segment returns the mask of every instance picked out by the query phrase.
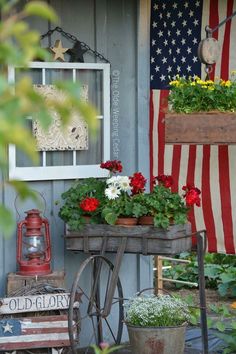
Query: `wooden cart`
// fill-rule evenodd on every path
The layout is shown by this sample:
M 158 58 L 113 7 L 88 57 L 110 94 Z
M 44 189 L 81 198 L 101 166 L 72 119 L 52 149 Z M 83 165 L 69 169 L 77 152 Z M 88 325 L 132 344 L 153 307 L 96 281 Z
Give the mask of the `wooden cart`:
M 190 224 L 180 225 L 172 225 L 166 230 L 152 226 L 136 226 L 128 227 L 122 226 L 96 225 L 86 224 L 82 231 L 66 231 L 65 240 L 67 250 L 76 251 L 81 251 L 90 255 L 80 266 L 73 283 L 70 300 L 68 326 L 72 350 L 73 354 L 84 353 L 90 353 L 88 347 L 93 343 L 99 343 L 104 341 L 108 332 L 113 340 L 114 344 L 119 344 L 121 340 L 123 327 L 124 311 L 123 303 L 124 299 L 121 283 L 118 275 L 124 253 L 133 253 L 147 255 L 176 255 L 182 252 L 191 250 L 192 240 L 192 236 Z M 197 247 L 199 274 L 199 283 L 203 346 L 203 353 L 208 353 L 206 315 L 204 265 L 203 256 L 206 239 L 205 231 L 200 231 L 195 234 L 197 238 Z M 79 339 L 77 340 L 74 335 L 76 329 L 79 334 L 83 326 L 83 321 L 88 331 L 92 329 L 89 343 L 87 343 L 86 348 L 78 349 L 80 346 Z M 76 301 L 81 301 L 81 313 L 79 321 L 75 323 L 73 307 Z M 116 253 L 114 265 L 105 255 L 106 252 Z M 83 291 L 83 279 L 86 279 L 86 286 L 90 285 L 89 290 Z M 101 278 L 104 285 L 101 289 L 100 282 Z M 114 319 L 117 318 L 116 324 Z

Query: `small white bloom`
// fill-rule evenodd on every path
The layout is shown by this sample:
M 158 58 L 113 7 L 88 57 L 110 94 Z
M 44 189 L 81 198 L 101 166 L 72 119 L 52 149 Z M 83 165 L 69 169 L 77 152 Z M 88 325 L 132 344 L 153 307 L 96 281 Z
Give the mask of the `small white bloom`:
M 118 187 L 119 186 L 119 182 L 122 177 L 120 176 L 114 176 L 106 180 L 106 184 L 109 186 L 112 186 L 110 185 Z
M 110 200 L 113 200 L 119 197 L 121 192 L 120 189 L 115 186 L 111 185 L 112 186 L 108 186 L 110 187 L 105 189 L 105 193 L 106 197 Z
M 119 182 L 119 186 L 122 191 L 127 191 L 131 190 L 130 181 L 129 177 L 127 176 L 120 176 Z

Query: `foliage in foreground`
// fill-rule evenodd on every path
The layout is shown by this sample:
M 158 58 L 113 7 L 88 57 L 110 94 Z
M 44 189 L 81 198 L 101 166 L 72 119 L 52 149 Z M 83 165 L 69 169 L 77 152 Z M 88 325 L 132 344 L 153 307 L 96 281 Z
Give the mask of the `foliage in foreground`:
M 216 329 L 218 330 L 214 333 L 218 338 L 222 339 L 224 343 L 223 346 L 223 354 L 236 353 L 236 311 L 232 305 L 232 309 L 234 310 L 230 311 L 225 305 L 220 306 L 212 305 L 211 307 L 211 311 L 215 314 L 217 315 L 217 319 L 213 317 L 213 318 L 209 317 L 208 320 L 208 327 L 212 329 Z
M 124 346 L 118 346 L 118 345 L 110 347 L 111 346 L 107 343 L 105 342 L 101 342 L 99 346 L 95 345 L 90 346 L 94 349 L 95 354 L 109 354 L 114 352 L 122 348 Z
M 96 114 L 94 108 L 85 102 L 78 99 L 80 90 L 78 86 L 70 82 L 62 82 L 55 84 L 65 95 L 65 101 L 63 102 L 53 99 L 47 101 L 38 93 L 32 90 L 32 80 L 27 76 L 22 75 L 15 86 L 9 83 L 6 73 L 8 64 L 17 67 L 26 68 L 30 62 L 36 58 L 40 60 L 47 60 L 50 58 L 48 52 L 40 47 L 40 34 L 34 30 L 30 30 L 28 25 L 25 21 L 30 16 L 38 16 L 48 21 L 57 21 L 57 17 L 53 9 L 44 1 L 28 1 L 21 11 L 12 15 L 14 11 L 13 5 L 18 1 L 14 1 L 0 0 L 0 11 L 3 19 L 0 23 L 0 136 L 0 170 L 5 177 L 8 171 L 8 156 L 6 152 L 6 147 L 10 144 L 15 144 L 17 148 L 25 153 L 34 163 L 38 163 L 38 156 L 35 141 L 31 133 L 25 126 L 26 117 L 30 117 L 38 120 L 43 128 L 47 129 L 51 122 L 51 110 L 57 113 L 64 123 L 68 122 L 72 112 L 79 112 L 91 126 L 95 128 L 96 122 L 95 118 Z M 14 220 L 11 210 L 0 204 L 0 227 L 4 233 L 10 235 L 14 228 Z M 15 189 L 20 198 L 24 199 L 33 196 L 32 192 L 28 189 L 26 184 L 18 181 L 7 181 L 8 185 Z
M 225 255 L 221 254 L 207 253 L 205 256 L 205 264 L 204 268 L 205 272 L 206 288 L 217 289 L 220 296 L 225 296 L 236 297 L 236 255 Z M 184 263 L 184 264 L 179 263 L 175 264 L 171 263 L 172 267 L 169 269 L 164 270 L 164 276 L 168 278 L 192 282 L 198 282 L 198 271 L 196 255 L 192 253 L 181 253 L 180 258 L 187 259 L 191 262 L 188 264 Z M 179 288 L 185 286 L 178 283 L 175 284 L 176 288 Z M 165 261 L 165 265 L 169 265 L 169 261 Z

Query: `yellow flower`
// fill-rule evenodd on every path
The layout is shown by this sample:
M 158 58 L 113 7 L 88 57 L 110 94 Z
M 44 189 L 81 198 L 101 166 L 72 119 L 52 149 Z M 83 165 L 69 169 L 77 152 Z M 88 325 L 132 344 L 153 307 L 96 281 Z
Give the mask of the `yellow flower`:
M 221 80 L 220 83 L 220 85 L 226 87 L 230 87 L 232 84 L 230 80 L 224 81 L 226 80 Z
M 214 81 L 210 80 L 208 80 L 205 82 L 209 85 L 214 85 L 215 84 Z
M 232 307 L 230 308 L 236 309 L 236 302 L 234 302 L 230 305 Z
M 175 87 L 181 86 L 180 81 L 176 80 L 172 81 L 169 83 L 171 86 L 177 86 Z
M 227 80 L 225 84 L 226 87 L 230 87 L 232 84 L 230 80 Z

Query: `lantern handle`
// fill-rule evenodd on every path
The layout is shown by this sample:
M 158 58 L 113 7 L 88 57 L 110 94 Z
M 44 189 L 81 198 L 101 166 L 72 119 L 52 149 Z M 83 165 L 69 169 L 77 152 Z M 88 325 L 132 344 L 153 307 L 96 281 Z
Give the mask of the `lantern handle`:
M 31 189 L 32 192 L 39 195 L 42 198 L 44 206 L 43 209 L 42 213 L 41 211 L 39 212 L 41 212 L 43 217 L 47 217 L 45 216 L 46 206 L 46 202 L 45 198 L 42 193 L 34 189 Z M 17 217 L 17 218 L 19 221 L 21 217 L 19 211 L 17 207 L 17 200 L 19 196 L 19 194 L 17 194 L 14 201 L 14 205 L 16 212 L 18 216 Z

